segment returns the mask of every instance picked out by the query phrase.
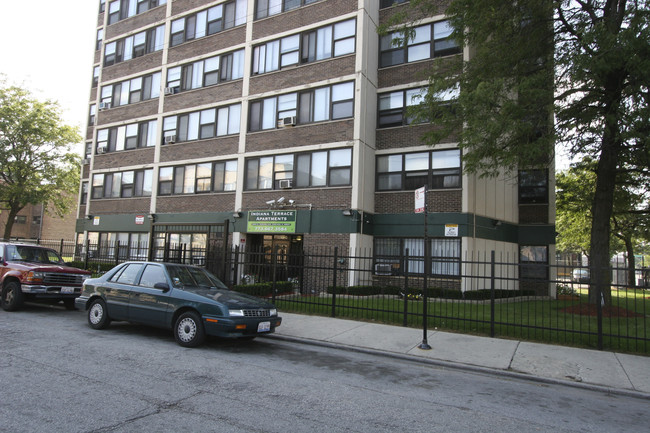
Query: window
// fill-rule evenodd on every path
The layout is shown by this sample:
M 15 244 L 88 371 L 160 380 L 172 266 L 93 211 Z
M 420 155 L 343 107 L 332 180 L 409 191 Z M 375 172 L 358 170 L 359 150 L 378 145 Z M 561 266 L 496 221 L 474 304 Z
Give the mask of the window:
M 171 167 L 161 167 L 159 174 L 159 184 L 158 195 L 162 196 L 167 195 L 194 194 L 213 192 L 234 191 L 236 188 L 237 166 L 237 161 L 224 161 L 226 162 L 205 163 Z
M 135 103 L 160 97 L 161 73 L 158 72 L 151 75 L 140 77 L 114 84 L 102 87 L 101 98 L 101 102 L 106 103 L 110 103 L 112 107 L 116 107 Z
M 120 284 L 133 285 L 137 276 L 142 268 L 143 264 L 133 264 L 133 263 L 125 266 L 111 277 L 109 281 L 115 282 Z
M 146 30 L 128 37 L 107 43 L 105 47 L 104 58 L 104 66 L 108 66 L 112 65 L 164 49 L 164 43 L 165 25 L 160 26 Z
M 155 146 L 155 140 L 157 125 L 157 120 L 151 120 L 138 123 L 97 130 L 97 154 Z
M 352 19 L 303 33 L 289 36 L 254 47 L 253 58 L 253 74 L 260 74 L 277 70 L 289 66 L 307 63 L 354 53 L 356 40 L 356 20 Z
M 380 7 L 381 8 L 387 8 L 397 4 L 399 4 L 405 3 L 409 0 L 381 0 Z
M 431 189 L 461 188 L 461 169 L 460 150 L 456 149 L 403 154 L 383 155 L 377 157 L 377 191 L 402 190 L 414 190 L 426 185 Z
M 161 283 L 168 283 L 162 266 L 156 265 L 146 265 L 140 279 L 139 285 L 146 287 L 153 288 L 156 284 Z
M 318 1 L 320 0 L 257 0 L 256 4 L 255 17 L 257 19 L 261 19 L 304 6 Z
M 103 39 L 104 31 L 103 29 L 99 29 L 97 32 L 96 45 L 96 50 L 100 50 L 101 48 L 102 43 Z
M 168 70 L 166 87 L 173 89 L 174 93 L 178 91 L 183 91 L 205 87 L 228 81 L 243 78 L 244 50 L 240 50 L 236 52 L 213 57 L 189 64 L 172 68 Z
M 89 108 L 89 112 L 88 123 L 89 126 L 93 126 L 95 124 L 96 114 L 97 107 L 96 104 L 91 104 Z
M 380 94 L 378 96 L 378 128 L 383 128 L 407 125 L 414 123 L 416 120 L 409 116 L 409 107 L 416 106 L 421 103 L 427 92 L 427 88 L 415 88 Z M 440 104 L 447 106 L 451 106 L 453 101 L 457 99 L 460 91 L 458 87 L 454 89 L 441 93 L 435 95 Z
M 109 25 L 144 12 L 150 9 L 167 3 L 167 0 L 117 0 L 109 3 Z
M 408 274 L 424 274 L 425 270 L 424 261 L 424 238 L 382 238 L 376 237 L 374 241 L 375 263 L 379 264 L 390 265 L 391 274 L 404 275 L 403 265 L 408 267 Z M 431 261 L 426 271 L 427 275 L 460 277 L 461 240 L 457 238 L 431 238 L 430 243 L 430 252 Z M 404 260 L 408 249 L 408 263 Z
M 536 170 L 523 170 L 519 172 L 519 204 L 548 204 L 549 200 L 548 193 L 548 174 L 547 170 L 541 169 Z
M 100 68 L 99 66 L 95 66 L 93 70 L 92 88 L 93 88 L 97 87 L 99 80 Z
M 412 38 L 408 38 L 405 42 L 403 32 L 395 32 L 382 36 L 380 40 L 380 67 L 384 67 L 455 54 L 460 52 L 460 48 L 456 41 L 450 38 L 453 29 L 451 27 L 448 21 L 442 21 L 431 24 L 428 24 L 414 28 L 414 33 Z
M 280 155 L 248 159 L 246 162 L 245 185 L 246 190 L 284 189 L 290 187 L 322 187 L 347 186 L 351 184 L 351 173 L 352 153 L 351 149 L 338 149 L 334 150 L 295 154 Z
M 209 109 L 205 110 L 168 117 L 164 119 L 163 127 L 164 143 L 168 144 L 177 142 L 181 142 L 212 138 L 222 136 L 230 135 L 239 133 L 240 126 L 241 104 L 234 104 L 234 105 Z
M 548 279 L 548 246 L 520 246 L 520 277 L 523 279 Z
M 23 215 L 17 215 L 14 220 L 15 224 L 22 224 L 20 225 L 26 224 L 27 220 L 27 217 Z
M 223 3 L 191 15 L 172 21 L 171 26 L 171 37 L 170 46 L 173 47 L 188 41 L 208 36 L 239 25 L 245 24 L 247 11 L 247 0 L 235 0 Z
M 91 199 L 114 198 L 145 197 L 151 196 L 152 186 L 152 179 L 153 169 L 101 174 L 93 174 Z
M 82 189 L 80 201 L 80 204 L 84 205 L 87 204 L 88 198 L 88 189 L 89 185 L 88 182 L 82 182 Z
M 285 124 L 283 119 L 296 117 L 297 124 L 302 124 L 353 117 L 354 101 L 354 82 L 347 82 L 334 85 L 291 94 L 282 95 L 251 102 L 249 117 L 249 131 L 253 132 L 262 130 L 273 129 Z
M 99 13 L 103 13 L 105 10 L 106 0 L 100 0 Z

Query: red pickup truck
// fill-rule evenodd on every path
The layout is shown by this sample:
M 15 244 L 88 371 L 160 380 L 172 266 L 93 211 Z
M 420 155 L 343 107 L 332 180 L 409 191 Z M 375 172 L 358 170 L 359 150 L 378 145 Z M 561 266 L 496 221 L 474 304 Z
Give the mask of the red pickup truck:
M 0 242 L 0 306 L 7 311 L 19 310 L 25 301 L 43 301 L 51 303 L 57 303 L 62 301 L 67 309 L 75 309 L 74 301 L 81 293 L 83 282 L 92 275 L 89 271 L 67 266 L 57 252 L 51 249 L 35 245 L 19 243 Z

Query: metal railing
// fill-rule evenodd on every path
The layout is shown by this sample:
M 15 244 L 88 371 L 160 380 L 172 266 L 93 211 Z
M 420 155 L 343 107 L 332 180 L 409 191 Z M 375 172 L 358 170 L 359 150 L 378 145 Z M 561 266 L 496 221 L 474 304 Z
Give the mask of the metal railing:
M 441 330 L 628 352 L 650 354 L 650 276 L 647 268 L 631 270 L 617 264 L 611 267 L 612 282 L 606 304 L 599 307 L 589 303 L 590 286 L 587 268 L 576 265 L 556 265 L 521 263 L 516 258 L 485 255 L 454 259 L 452 266 L 438 264 L 433 253 L 430 266 L 425 266 L 422 255 L 392 257 L 375 257 L 370 250 L 351 251 L 341 248 L 313 248 L 296 253 L 248 248 L 247 252 L 234 248 L 227 257 L 187 245 L 168 245 L 166 251 L 150 250 L 146 244 L 94 243 L 78 244 L 74 242 L 38 240 L 34 242 L 57 250 L 66 261 L 97 273 L 102 273 L 123 261 L 147 259 L 150 253 L 156 259 L 192 264 L 223 270 L 219 276 L 233 289 L 269 299 L 282 311 L 353 319 L 421 328 L 426 341 L 426 331 Z M 635 281 L 635 287 L 629 287 L 629 281 Z

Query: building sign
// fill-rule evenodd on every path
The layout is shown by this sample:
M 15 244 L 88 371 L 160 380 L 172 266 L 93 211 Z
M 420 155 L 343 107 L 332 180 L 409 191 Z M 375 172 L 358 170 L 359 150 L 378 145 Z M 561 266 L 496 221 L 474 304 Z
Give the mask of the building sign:
M 266 210 L 262 211 L 248 211 L 247 230 L 248 233 L 295 233 L 296 229 L 296 210 Z
M 137 215 L 135 218 L 135 224 L 138 225 L 143 225 L 145 221 L 145 216 L 143 215 Z
M 425 209 L 426 187 L 422 187 L 415 190 L 415 213 L 424 213 Z
M 100 216 L 94 216 L 93 221 L 93 225 L 95 226 L 99 226 L 100 224 Z
M 458 237 L 459 235 L 459 228 L 458 224 L 446 224 L 445 227 L 445 237 Z

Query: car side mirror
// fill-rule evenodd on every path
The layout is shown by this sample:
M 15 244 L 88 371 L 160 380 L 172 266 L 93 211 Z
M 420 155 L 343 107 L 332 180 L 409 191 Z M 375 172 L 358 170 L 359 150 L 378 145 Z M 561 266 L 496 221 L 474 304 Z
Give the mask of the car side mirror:
M 164 292 L 166 292 L 170 290 L 170 286 L 166 283 L 160 282 L 161 283 L 156 283 L 154 286 L 155 289 L 159 289 L 163 291 Z

